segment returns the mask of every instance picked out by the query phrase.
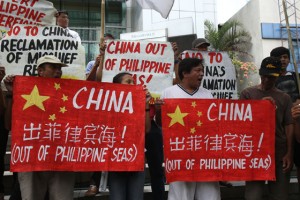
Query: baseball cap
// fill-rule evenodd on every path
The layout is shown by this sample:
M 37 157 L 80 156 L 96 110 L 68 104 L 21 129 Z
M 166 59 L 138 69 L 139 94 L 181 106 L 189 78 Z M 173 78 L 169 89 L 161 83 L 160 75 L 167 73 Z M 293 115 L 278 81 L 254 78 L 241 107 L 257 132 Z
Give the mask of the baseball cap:
M 37 61 L 37 67 L 38 67 L 43 64 L 46 63 L 50 63 L 54 64 L 59 65 L 62 67 L 66 67 L 69 66 L 63 63 L 56 57 L 52 55 L 46 55 L 42 57 L 40 57 Z
M 265 58 L 264 58 L 261 64 L 261 66 L 259 70 L 259 75 L 263 75 L 272 76 L 278 77 L 280 75 L 281 69 L 281 63 L 280 59 L 279 59 L 275 57 L 267 57 Z
M 197 38 L 199 39 L 195 39 L 192 43 L 192 48 L 196 48 L 202 45 L 203 44 L 207 44 L 205 45 L 210 46 L 210 43 L 204 38 Z

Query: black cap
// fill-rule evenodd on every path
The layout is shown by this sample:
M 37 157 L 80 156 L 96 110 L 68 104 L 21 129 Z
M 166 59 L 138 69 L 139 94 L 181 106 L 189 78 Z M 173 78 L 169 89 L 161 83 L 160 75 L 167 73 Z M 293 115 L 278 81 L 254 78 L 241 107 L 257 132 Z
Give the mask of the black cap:
M 195 39 L 192 43 L 192 48 L 196 48 L 202 45 L 203 44 L 207 44 L 205 45 L 210 46 L 210 43 L 204 38 L 197 38 L 199 39 Z
M 264 58 L 261 64 L 261 66 L 259 70 L 259 75 L 263 75 L 272 76 L 278 77 L 280 75 L 281 69 L 281 64 L 280 59 L 279 59 L 275 57 L 267 57 L 265 58 Z

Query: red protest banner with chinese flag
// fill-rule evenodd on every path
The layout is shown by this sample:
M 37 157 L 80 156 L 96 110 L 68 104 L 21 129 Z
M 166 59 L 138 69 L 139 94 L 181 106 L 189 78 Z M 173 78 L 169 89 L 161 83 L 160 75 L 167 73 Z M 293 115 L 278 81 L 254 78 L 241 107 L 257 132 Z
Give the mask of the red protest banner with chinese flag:
M 179 181 L 215 181 L 226 180 L 230 181 L 249 180 L 275 180 L 275 161 L 274 156 L 275 138 L 275 106 L 268 101 L 264 100 L 220 100 L 212 99 L 208 100 L 190 99 L 166 99 L 162 109 L 163 136 L 164 142 L 165 169 L 168 182 Z
M 84 81 L 17 76 L 14 83 L 13 93 L 12 128 L 11 159 L 10 170 L 19 172 L 24 171 L 105 171 L 142 171 L 144 167 L 145 110 L 145 93 L 142 86 L 138 86 Z

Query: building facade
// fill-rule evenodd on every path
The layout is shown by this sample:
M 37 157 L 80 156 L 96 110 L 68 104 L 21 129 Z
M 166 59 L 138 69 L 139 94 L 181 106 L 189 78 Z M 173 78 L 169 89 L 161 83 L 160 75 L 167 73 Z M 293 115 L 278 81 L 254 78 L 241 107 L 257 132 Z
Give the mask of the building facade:
M 252 47 L 250 52 L 249 52 L 252 56 L 257 66 L 259 66 L 263 58 L 269 56 L 272 49 L 279 46 L 283 46 L 289 48 L 288 41 L 288 37 L 285 19 L 282 6 L 281 0 L 251 0 L 238 12 L 230 19 L 235 19 L 242 23 L 245 29 L 251 34 L 252 40 Z M 300 16 L 300 11 L 297 12 L 294 8 L 300 8 L 300 1 L 288 0 L 285 2 L 291 2 L 287 4 L 288 8 L 287 12 L 289 17 L 289 22 L 291 27 L 292 37 L 292 41 L 295 52 L 297 65 L 300 66 L 299 51 L 299 37 L 300 33 L 296 31 L 296 27 L 298 26 L 297 15 Z M 294 67 L 289 66 L 291 70 Z
M 204 37 L 204 20 L 208 19 L 214 23 L 217 24 L 216 0 L 175 0 L 168 19 L 162 18 L 158 12 L 150 9 L 142 9 L 135 0 L 106 0 L 105 29 L 105 33 L 110 33 L 117 39 L 119 39 L 121 33 L 141 31 L 145 31 L 163 29 L 167 29 L 167 37 L 173 37 L 185 35 L 194 35 L 194 37 Z M 101 20 L 101 0 L 51 0 L 57 10 L 68 10 L 70 21 L 69 25 L 70 29 L 77 31 L 81 38 L 86 51 L 86 60 L 87 62 L 94 59 L 99 52 L 98 45 L 100 40 Z

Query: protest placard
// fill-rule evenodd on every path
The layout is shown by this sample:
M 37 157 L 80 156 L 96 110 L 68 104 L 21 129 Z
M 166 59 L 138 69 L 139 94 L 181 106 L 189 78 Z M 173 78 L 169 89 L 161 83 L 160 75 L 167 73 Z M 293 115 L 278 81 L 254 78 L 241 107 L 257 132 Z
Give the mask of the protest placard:
M 83 45 L 75 39 L 69 34 L 68 30 L 58 26 L 43 26 L 21 25 L 15 25 L 0 42 L 0 64 L 5 66 L 7 74 L 11 74 L 29 76 L 37 76 L 37 68 L 36 63 L 39 58 L 45 55 L 53 55 L 60 59 L 64 63 L 69 65 L 69 67 L 63 68 L 63 78 L 80 79 L 85 79 L 85 51 Z
M 223 99 L 238 99 L 237 92 L 237 88 L 236 73 L 235 68 L 230 59 L 227 52 L 219 52 L 197 51 L 184 51 L 182 54 L 182 58 L 198 58 L 204 60 L 204 78 L 201 84 L 204 88 L 210 90 L 214 98 Z
M 4 37 L 5 33 L 16 24 L 39 25 L 55 25 L 55 16 L 56 10 L 51 2 L 43 0 L 0 0 L 0 32 L 1 30 L 0 39 Z
M 142 171 L 144 167 L 145 112 L 145 93 L 141 86 L 115 84 L 73 80 L 17 76 L 14 84 L 12 125 L 11 160 L 10 171 L 122 171 Z
M 107 82 L 111 82 L 114 75 L 118 74 L 120 72 L 128 72 L 132 74 L 134 78 L 137 85 L 142 85 L 146 86 L 153 96 L 160 95 L 163 89 L 172 85 L 174 68 L 174 53 L 172 47 L 170 43 L 163 42 L 145 41 L 126 41 L 114 40 L 107 42 L 107 47 L 105 53 L 104 65 L 103 70 L 103 76 L 102 81 Z
M 271 102 L 264 100 L 251 101 L 249 100 L 222 100 L 212 99 L 208 100 L 190 99 L 166 99 L 165 103 L 162 107 L 162 113 L 165 165 L 166 177 L 168 182 L 179 181 L 220 181 L 263 180 L 275 180 L 275 107 Z

